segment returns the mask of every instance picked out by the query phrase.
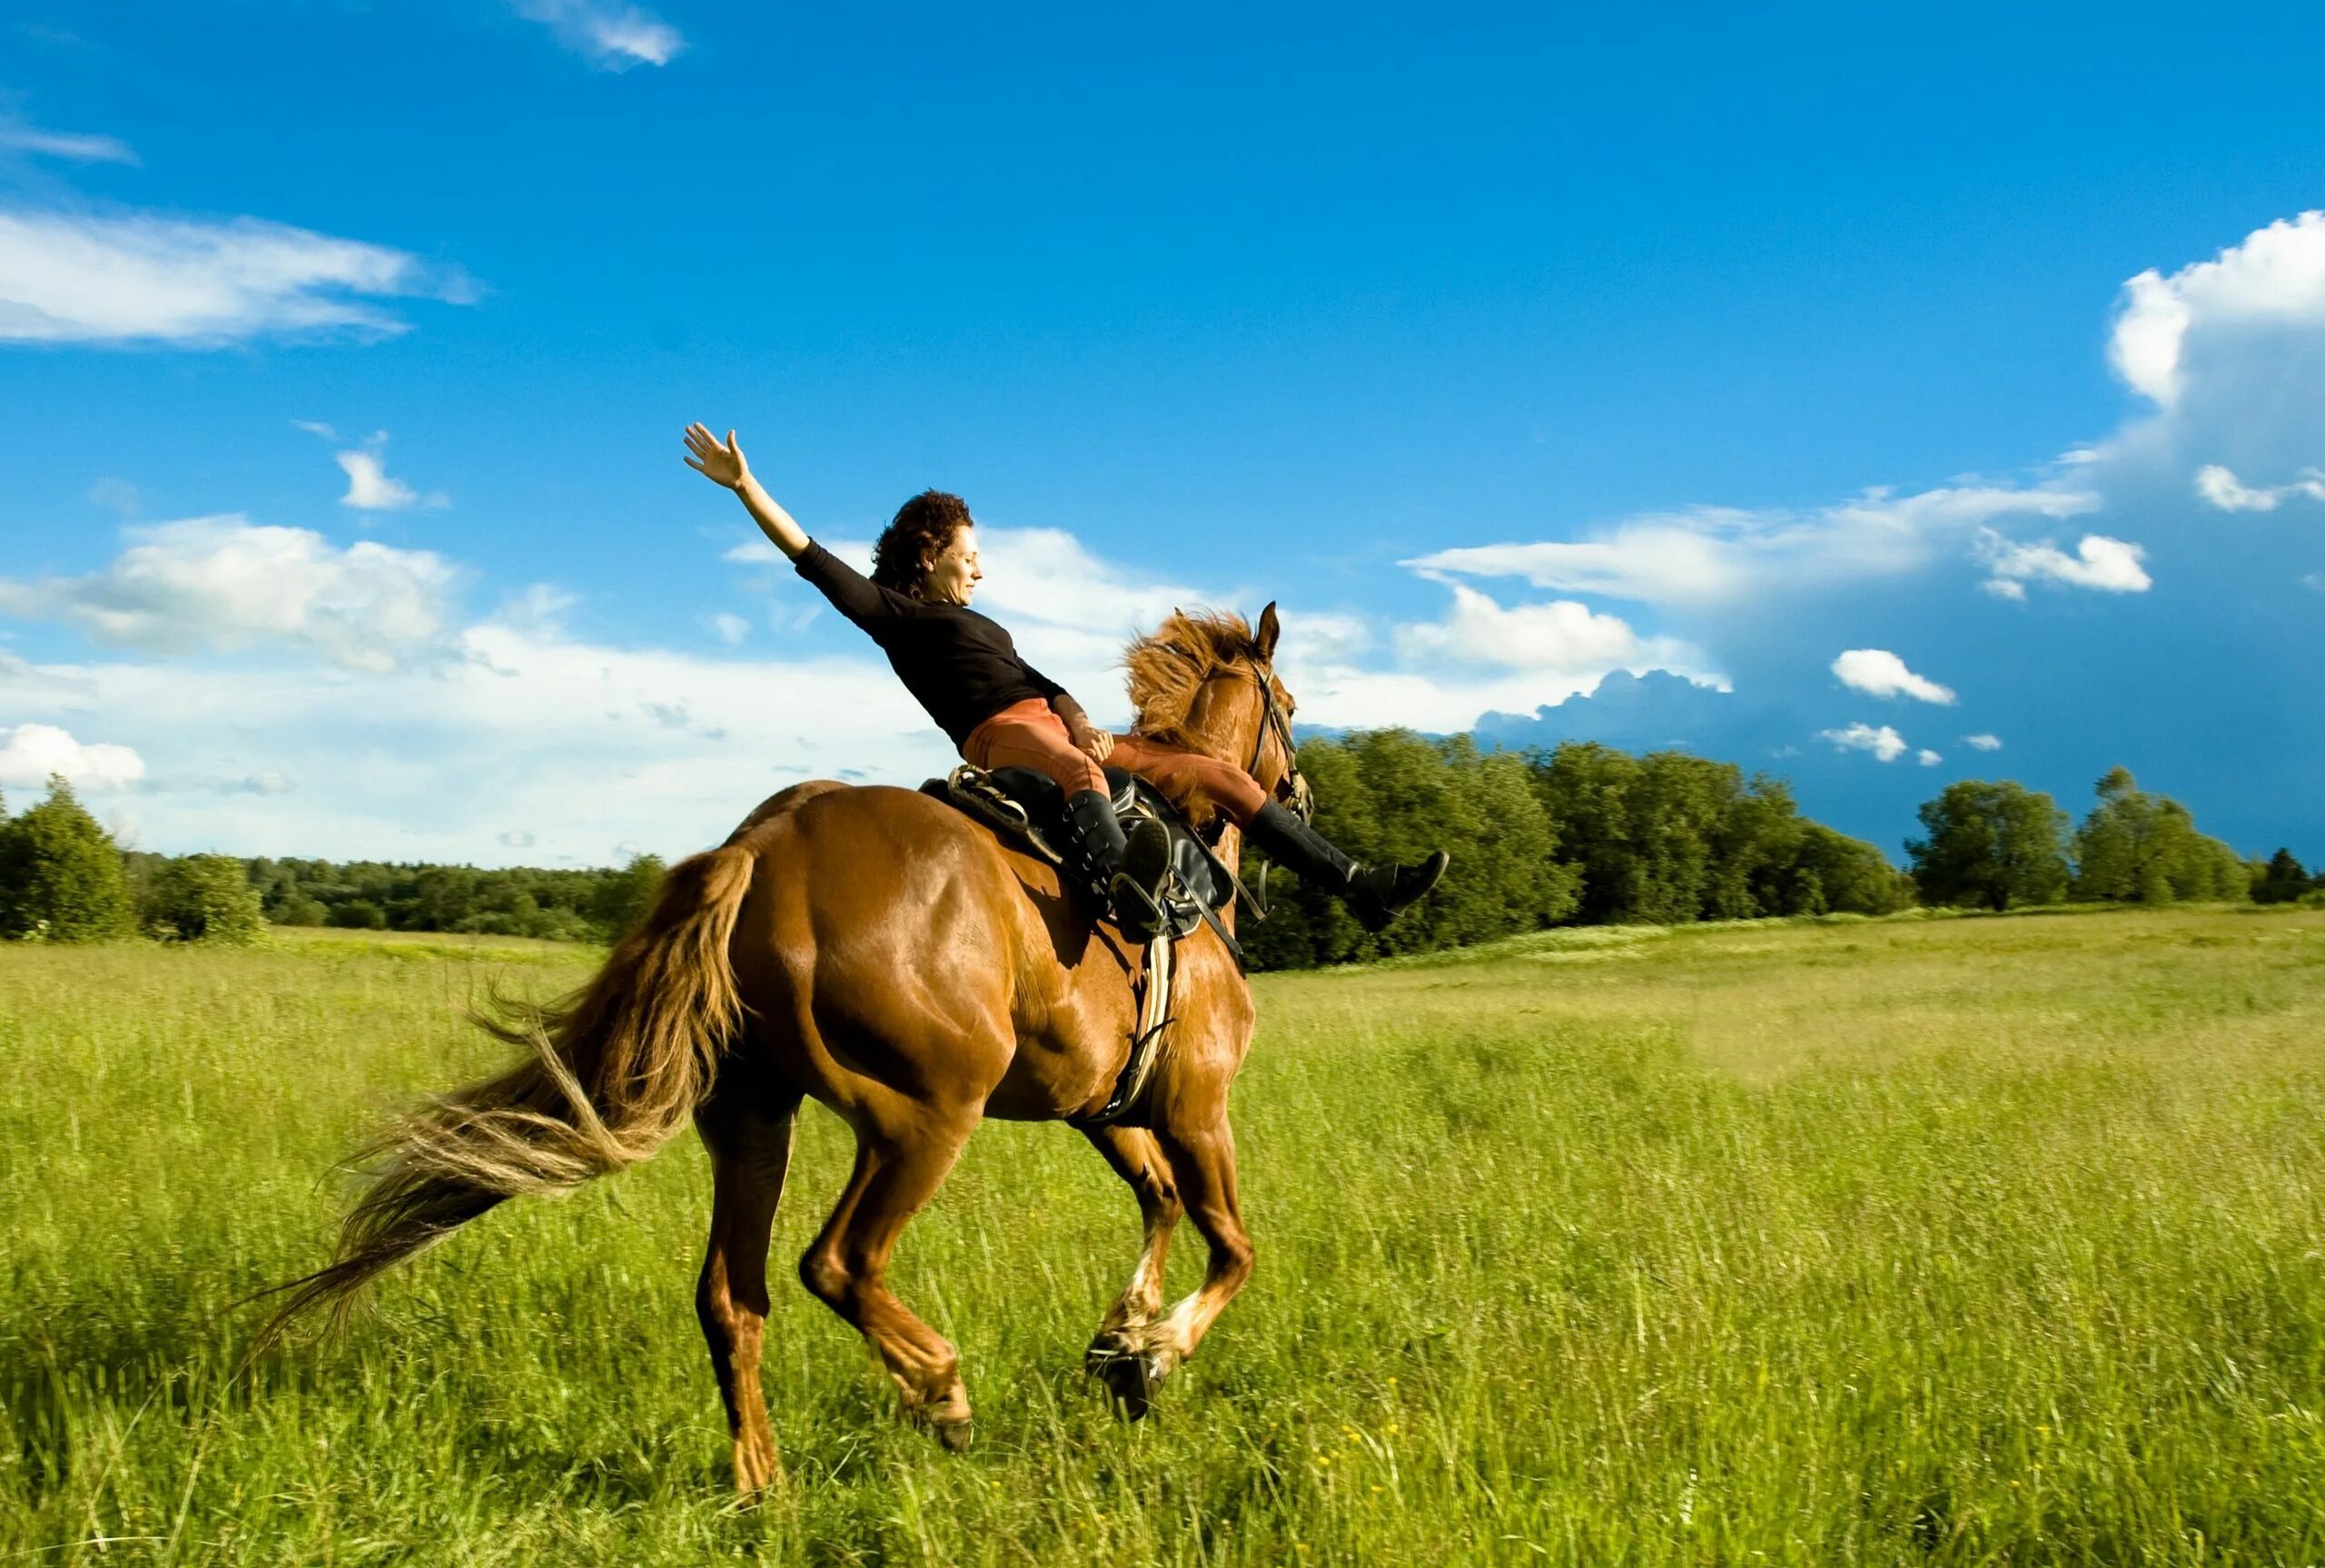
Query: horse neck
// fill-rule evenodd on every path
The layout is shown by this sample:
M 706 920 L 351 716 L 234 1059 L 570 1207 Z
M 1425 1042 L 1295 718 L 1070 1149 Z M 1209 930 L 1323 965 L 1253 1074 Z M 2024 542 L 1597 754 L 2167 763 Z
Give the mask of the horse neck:
M 1240 688 L 1244 694 L 1257 691 L 1251 670 L 1237 664 L 1209 678 L 1205 685 L 1209 699 L 1198 698 L 1182 730 L 1190 748 L 1219 759 L 1240 771 L 1246 768 L 1259 747 L 1261 726 L 1266 723 L 1263 707 L 1258 702 L 1237 702 L 1232 694 Z M 1234 873 L 1241 874 L 1241 832 L 1231 823 L 1223 823 L 1215 853 Z M 1236 906 L 1232 903 L 1222 915 L 1232 934 Z

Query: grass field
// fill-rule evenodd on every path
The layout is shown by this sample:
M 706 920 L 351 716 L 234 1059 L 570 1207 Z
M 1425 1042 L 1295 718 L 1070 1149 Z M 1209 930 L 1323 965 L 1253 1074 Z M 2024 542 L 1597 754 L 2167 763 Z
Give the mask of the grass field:
M 384 1110 L 496 1060 L 456 1014 L 489 979 L 542 992 L 575 983 L 591 955 L 544 945 L 315 936 L 256 952 L 0 949 L 0 1563 L 2311 1563 L 2325 1550 L 2325 913 L 2199 911 L 1562 932 L 1428 963 L 1260 980 L 1261 1033 L 1236 1100 L 1257 1276 L 1143 1425 L 1121 1425 L 1079 1379 L 1080 1351 L 1134 1258 L 1134 1208 L 1081 1139 L 1060 1128 L 990 1126 L 899 1253 L 898 1288 L 960 1346 L 979 1418 L 975 1448 L 956 1457 L 903 1427 L 857 1340 L 787 1274 L 837 1188 L 847 1151 L 837 1122 L 811 1107 L 775 1245 L 786 1269 L 768 1331 L 767 1386 L 791 1485 L 756 1512 L 729 1503 L 725 1435 L 690 1307 L 707 1179 L 692 1140 L 569 1201 L 505 1208 L 398 1276 L 349 1339 L 294 1347 L 228 1381 L 252 1317 L 227 1302 L 321 1260 L 339 1189 L 324 1172 Z M 1189 1231 L 1172 1280 L 1192 1282 L 1202 1253 Z

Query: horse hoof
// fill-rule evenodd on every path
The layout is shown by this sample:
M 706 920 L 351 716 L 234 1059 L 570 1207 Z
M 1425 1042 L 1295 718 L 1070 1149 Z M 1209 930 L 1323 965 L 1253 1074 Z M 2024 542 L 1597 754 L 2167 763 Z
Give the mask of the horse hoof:
M 1093 1342 L 1085 1356 L 1085 1376 L 1095 1378 L 1103 1386 L 1112 1402 L 1125 1419 L 1142 1420 L 1151 1410 L 1153 1388 L 1158 1381 L 1151 1357 L 1132 1347 L 1125 1336 L 1110 1332 Z

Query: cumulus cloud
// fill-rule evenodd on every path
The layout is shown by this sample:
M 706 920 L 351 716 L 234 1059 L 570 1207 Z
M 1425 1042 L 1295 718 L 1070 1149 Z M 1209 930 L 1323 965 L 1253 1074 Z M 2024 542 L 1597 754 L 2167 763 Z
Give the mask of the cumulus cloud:
M 1880 697 L 1906 695 L 1933 704 L 1950 705 L 1957 700 L 1954 691 L 1910 670 L 1896 654 L 1882 649 L 1851 649 L 1844 652 L 1834 660 L 1830 669 L 1847 687 Z
M 2286 499 L 2302 498 L 2325 501 L 2325 470 L 2306 468 L 2296 479 L 2276 487 L 2250 488 L 2241 483 L 2234 473 L 2224 466 L 2214 464 L 2201 468 L 2195 478 L 2198 495 L 2221 511 L 2273 511 Z
M 145 776 L 146 765 L 134 749 L 121 745 L 80 742 L 68 730 L 47 724 L 24 723 L 0 735 L 0 786 L 20 788 L 42 784 L 52 774 L 62 776 L 76 788 L 96 791 L 118 790 L 132 786 Z
M 1472 587 L 1447 581 L 1455 599 L 1447 617 L 1440 622 L 1400 626 L 1396 633 L 1397 648 L 1409 663 L 1420 666 L 1446 659 L 1516 670 L 1588 673 L 1592 681 L 1613 668 L 1667 668 L 1681 674 L 1704 667 L 1700 651 L 1668 639 L 1643 637 L 1619 616 L 1594 612 L 1578 601 L 1566 600 L 1505 606 Z
M 1984 587 L 1998 597 L 2023 600 L 2025 582 L 2048 580 L 2061 585 L 2116 593 L 2144 592 L 2152 585 L 2142 564 L 2145 554 L 2141 546 L 2099 535 L 2085 535 L 2072 556 L 2049 541 L 2018 544 L 1987 529 L 1980 536 L 1979 551 L 1991 574 Z
M 1844 729 L 1828 729 L 1817 732 L 1816 738 L 1829 742 L 1841 750 L 1858 750 L 1869 752 L 1881 763 L 1893 762 L 1906 752 L 1909 745 L 1894 727 L 1887 725 L 1875 727 L 1860 722 L 1851 724 Z
M 81 163 L 110 163 L 134 165 L 139 163 L 136 153 L 124 143 L 109 135 L 49 131 L 15 116 L 0 115 L 0 152 L 15 152 Z
M 104 343 L 157 342 L 193 348 L 218 347 L 266 336 L 387 335 L 405 330 L 405 324 L 373 301 L 382 298 L 420 297 L 466 303 L 474 291 L 460 275 L 394 249 L 249 219 L 205 222 L 141 215 L 94 216 L 52 212 L 0 211 L 0 341 Z
M 1964 743 L 1977 751 L 1989 753 L 2002 749 L 2003 743 L 1998 736 L 1987 732 L 1963 736 Z
M 634 5 L 604 3 L 600 0 L 513 0 L 513 8 L 520 17 L 547 25 L 563 44 L 603 69 L 620 72 L 639 64 L 664 65 L 685 47 L 685 40 L 678 31 L 648 11 Z
M 240 515 L 223 515 L 126 529 L 130 545 L 107 568 L 83 577 L 0 580 L 0 614 L 66 622 L 107 644 L 167 654 L 282 645 L 312 650 L 350 669 L 385 671 L 439 639 L 456 573 L 437 555 L 361 542 L 341 549 L 311 530 L 254 525 Z
M 2266 326 L 2325 324 L 2325 212 L 2310 211 L 2258 230 L 2210 261 L 2190 264 L 2167 277 L 2152 268 L 2124 284 L 2110 344 L 2111 360 L 2125 382 L 2158 406 L 2169 409 L 2179 401 L 2186 386 L 2186 344 L 2193 326 L 2244 323 Z
M 2099 504 L 2097 496 L 2072 488 L 1964 485 L 1899 495 L 1879 488 L 1834 506 L 1805 510 L 1702 508 L 1629 518 L 1578 542 L 1543 541 L 1449 548 L 1401 563 L 1416 570 L 1522 578 L 1536 587 L 1684 606 L 1718 604 L 1780 586 L 1795 588 L 1906 573 L 1926 564 L 1938 546 L 1999 518 L 2016 515 L 2053 520 L 2088 512 Z
M 1918 751 L 1915 758 L 1921 766 L 1935 766 L 1943 761 L 1941 754 L 1932 750 L 1924 748 Z

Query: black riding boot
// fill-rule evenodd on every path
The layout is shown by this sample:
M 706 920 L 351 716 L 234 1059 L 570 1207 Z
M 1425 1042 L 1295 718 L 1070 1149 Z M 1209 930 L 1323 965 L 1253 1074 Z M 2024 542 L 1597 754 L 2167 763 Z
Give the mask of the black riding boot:
M 1127 940 L 1143 945 L 1160 935 L 1166 922 L 1159 899 L 1169 869 L 1170 849 L 1167 829 L 1151 818 L 1142 820 L 1126 840 L 1109 797 L 1101 791 L 1085 790 L 1070 796 L 1064 804 L 1066 834 L 1077 870 L 1092 888 L 1105 894 L 1102 914 L 1108 914 Z
M 1246 833 L 1247 841 L 1276 864 L 1341 898 L 1368 932 L 1379 932 L 1392 922 L 1399 912 L 1428 892 L 1441 877 L 1450 861 L 1443 851 L 1434 851 L 1419 865 L 1388 864 L 1369 867 L 1354 862 L 1296 814 L 1273 800 L 1265 804 Z

